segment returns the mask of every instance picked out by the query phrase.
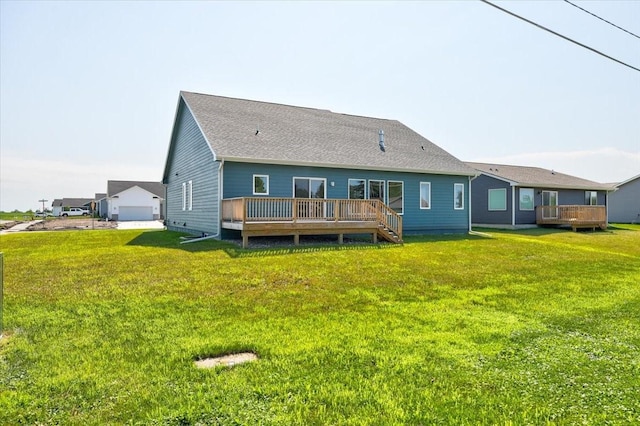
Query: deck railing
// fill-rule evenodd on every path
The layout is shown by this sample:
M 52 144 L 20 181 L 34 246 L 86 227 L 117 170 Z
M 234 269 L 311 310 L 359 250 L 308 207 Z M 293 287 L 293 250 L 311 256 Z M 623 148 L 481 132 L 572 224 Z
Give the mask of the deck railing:
M 564 224 L 571 225 L 572 223 L 589 224 L 601 224 L 606 223 L 606 206 L 565 205 L 560 206 L 540 206 L 536 207 L 536 220 L 537 224 Z
M 376 222 L 400 236 L 402 235 L 402 217 L 379 200 L 326 199 L 287 198 L 267 197 L 242 197 L 222 200 L 222 222 L 245 223 L 268 222 L 292 222 L 325 221 L 363 221 Z

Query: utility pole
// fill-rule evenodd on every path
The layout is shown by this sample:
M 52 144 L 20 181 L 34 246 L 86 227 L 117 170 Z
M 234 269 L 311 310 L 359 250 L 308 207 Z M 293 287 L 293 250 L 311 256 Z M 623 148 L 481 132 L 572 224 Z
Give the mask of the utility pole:
M 42 203 L 42 212 L 44 215 L 45 211 L 45 204 L 43 204 L 49 201 L 45 199 L 42 199 L 37 201 Z
M 42 203 L 42 210 L 41 210 L 43 217 L 43 230 L 45 227 L 46 217 L 45 207 L 45 203 L 49 201 L 45 199 L 42 199 L 37 201 Z

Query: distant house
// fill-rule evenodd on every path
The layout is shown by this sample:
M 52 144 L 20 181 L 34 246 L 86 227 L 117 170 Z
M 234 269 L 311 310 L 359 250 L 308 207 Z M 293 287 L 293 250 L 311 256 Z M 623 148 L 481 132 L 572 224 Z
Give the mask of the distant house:
M 245 243 L 252 235 L 294 235 L 294 241 L 303 234 L 336 234 L 367 233 L 394 241 L 401 241 L 401 233 L 467 232 L 470 226 L 469 201 L 469 181 L 476 171 L 398 121 L 335 113 L 331 111 L 185 92 L 180 92 L 163 178 L 167 188 L 166 222 L 169 229 L 224 238 L 242 236 Z
M 640 223 L 640 174 L 623 182 L 614 185 L 616 191 L 609 195 L 609 218 L 610 222 L 625 223 Z
M 107 183 L 107 192 L 106 196 L 107 206 L 107 217 L 111 220 L 123 221 L 140 220 L 157 220 L 162 218 L 162 207 L 165 196 L 165 186 L 160 182 L 152 182 L 109 180 Z
M 95 205 L 95 213 L 99 217 L 106 218 L 108 213 L 107 194 L 105 193 L 96 193 L 94 197 Z
M 90 210 L 91 202 L 94 200 L 91 198 L 63 198 L 61 199 L 55 199 L 52 203 L 52 212 L 53 216 L 61 216 L 64 211 L 74 207 L 86 209 Z
M 476 170 L 481 174 L 472 181 L 472 224 L 476 225 L 503 226 L 512 227 L 534 225 L 569 225 L 575 227 L 606 226 L 607 220 L 606 212 L 607 194 L 612 190 L 610 186 L 542 168 L 484 163 L 466 162 L 468 166 Z

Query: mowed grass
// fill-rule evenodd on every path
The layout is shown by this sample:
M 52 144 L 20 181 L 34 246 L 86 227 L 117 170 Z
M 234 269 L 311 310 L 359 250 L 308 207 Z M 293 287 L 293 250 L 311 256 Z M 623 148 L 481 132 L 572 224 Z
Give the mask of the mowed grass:
M 5 257 L 4 337 L 0 342 L 0 424 L 219 424 L 223 425 L 540 424 L 621 424 L 640 423 L 640 226 L 629 226 L 596 233 L 544 230 L 517 232 L 488 231 L 481 235 L 408 238 L 404 246 L 380 245 L 327 246 L 246 250 L 214 240 L 180 246 L 177 232 L 79 231 L 2 235 L 0 245 Z M 228 368 L 195 369 L 194 359 L 238 351 L 255 351 L 260 361 Z

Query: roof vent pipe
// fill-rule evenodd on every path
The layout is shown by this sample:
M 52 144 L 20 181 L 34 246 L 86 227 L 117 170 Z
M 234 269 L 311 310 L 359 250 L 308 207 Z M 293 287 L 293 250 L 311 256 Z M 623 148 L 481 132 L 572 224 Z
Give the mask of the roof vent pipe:
M 379 130 L 379 144 L 381 151 L 385 152 L 384 130 Z

